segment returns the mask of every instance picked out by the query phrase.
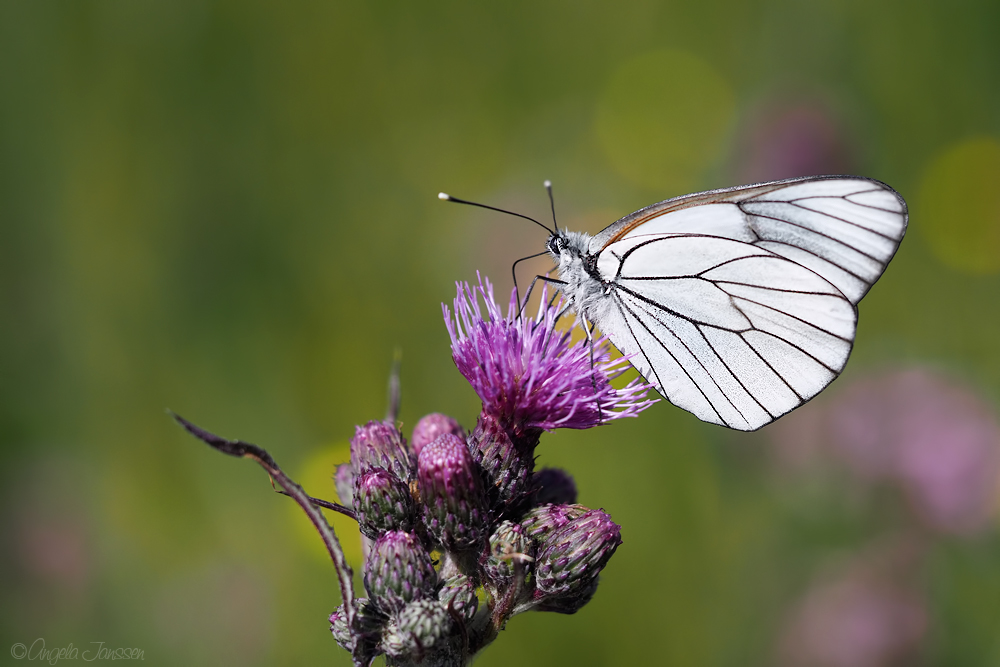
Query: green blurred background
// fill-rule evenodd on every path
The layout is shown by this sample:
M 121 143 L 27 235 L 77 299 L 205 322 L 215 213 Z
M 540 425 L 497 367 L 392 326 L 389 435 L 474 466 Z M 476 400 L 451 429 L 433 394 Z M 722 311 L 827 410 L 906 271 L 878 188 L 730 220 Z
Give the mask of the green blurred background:
M 911 229 L 886 274 L 862 303 L 858 342 L 844 377 L 796 419 L 872 372 L 917 366 L 945 374 L 993 411 L 1000 390 L 1000 5 L 994 2 L 798 0 L 604 3 L 578 2 L 14 2 L 0 1 L 0 465 L 3 471 L 0 664 L 14 642 L 139 647 L 150 664 L 349 664 L 327 630 L 326 616 L 340 603 L 335 578 L 317 537 L 255 465 L 218 456 L 182 433 L 163 412 L 168 407 L 216 433 L 261 444 L 314 495 L 333 498 L 332 464 L 344 460 L 353 425 L 384 415 L 386 382 L 394 347 L 401 347 L 404 432 L 427 412 L 443 410 L 471 426 L 479 403 L 451 362 L 439 304 L 454 297 L 454 283 L 483 270 L 507 294 L 511 261 L 543 249 L 544 234 L 528 222 L 438 202 L 438 190 L 546 217 L 543 178 L 553 180 L 561 224 L 593 232 L 643 205 L 695 190 L 812 173 L 855 172 L 891 183 L 910 203 Z M 575 475 L 584 505 L 605 508 L 623 527 L 624 544 L 610 563 L 595 601 L 575 616 L 533 613 L 516 617 L 477 665 L 769 665 L 781 662 L 788 617 L 820 571 L 903 529 L 890 492 L 869 492 L 848 474 L 781 467 L 769 428 L 752 435 L 727 432 L 662 403 L 637 418 L 586 432 L 561 432 L 543 437 L 539 464 L 564 466 Z M 924 531 L 916 585 L 927 625 L 906 664 L 1000 665 L 1000 540 L 994 511 L 975 535 L 943 536 Z M 359 571 L 357 538 L 337 523 Z

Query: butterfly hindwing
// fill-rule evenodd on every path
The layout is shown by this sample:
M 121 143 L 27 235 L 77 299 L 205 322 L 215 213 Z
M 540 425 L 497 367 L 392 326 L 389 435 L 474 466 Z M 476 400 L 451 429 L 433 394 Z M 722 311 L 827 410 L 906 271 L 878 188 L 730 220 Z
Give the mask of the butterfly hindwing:
M 616 306 L 597 324 L 630 359 L 638 371 L 674 404 L 690 411 L 703 420 L 742 430 L 755 430 L 805 402 L 829 384 L 842 369 L 850 352 L 856 325 L 856 309 L 838 288 L 815 272 L 759 245 L 715 236 L 676 234 L 626 236 L 606 247 L 597 264 L 602 276 L 612 284 L 609 295 Z

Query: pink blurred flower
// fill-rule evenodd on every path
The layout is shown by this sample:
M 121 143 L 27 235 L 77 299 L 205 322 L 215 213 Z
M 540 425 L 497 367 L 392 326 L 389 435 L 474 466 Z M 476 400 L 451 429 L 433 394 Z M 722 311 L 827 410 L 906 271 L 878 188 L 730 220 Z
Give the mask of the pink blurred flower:
M 763 104 L 750 117 L 743 132 L 740 164 L 737 169 L 740 182 L 756 182 L 811 175 L 845 173 L 850 171 L 849 149 L 840 123 L 830 106 L 816 99 L 791 101 L 779 99 Z
M 785 463 L 801 464 L 792 454 L 799 447 L 814 454 L 801 457 L 814 462 L 821 455 L 841 461 L 860 481 L 895 483 L 904 492 L 919 519 L 932 530 L 955 534 L 971 534 L 986 528 L 997 507 L 997 493 L 1000 480 L 1000 426 L 992 409 L 967 387 L 930 370 L 916 368 L 888 372 L 859 380 L 844 388 L 833 400 L 804 409 L 802 418 L 798 414 L 770 432 Z
M 914 560 L 906 553 L 864 553 L 841 570 L 817 579 L 793 610 L 779 640 L 779 664 L 791 667 L 885 667 L 912 664 L 920 649 L 928 628 L 928 613 L 922 597 L 903 580 L 912 579 Z
M 927 370 L 913 369 L 884 374 L 855 383 L 832 407 L 829 417 L 831 442 L 844 461 L 859 475 L 875 478 L 888 478 L 900 483 L 921 518 L 931 527 L 948 533 L 972 533 L 984 528 L 995 509 L 997 484 L 1000 479 L 1000 427 L 992 410 L 969 389 Z

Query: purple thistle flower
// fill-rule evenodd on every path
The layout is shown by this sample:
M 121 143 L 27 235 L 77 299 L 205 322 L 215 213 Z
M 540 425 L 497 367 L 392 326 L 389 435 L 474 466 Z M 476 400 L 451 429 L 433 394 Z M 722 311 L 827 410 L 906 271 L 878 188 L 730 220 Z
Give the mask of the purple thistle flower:
M 372 600 L 381 611 L 390 614 L 399 612 L 408 602 L 434 596 L 438 583 L 438 575 L 434 568 L 430 555 L 413 534 L 400 531 L 386 532 L 379 537 L 365 565 L 364 584 Z
M 351 440 L 351 464 L 356 475 L 370 468 L 379 467 L 395 474 L 402 482 L 412 480 L 415 462 L 403 436 L 398 429 L 391 425 L 380 421 L 371 421 L 363 426 L 357 426 L 355 436 Z
M 453 358 L 459 370 L 471 384 L 483 402 L 483 411 L 492 415 L 515 437 L 523 431 L 569 428 L 582 429 L 623 417 L 635 416 L 654 402 L 644 398 L 650 386 L 637 378 L 619 391 L 609 382 L 630 368 L 626 358 L 610 359 L 610 344 L 604 336 L 594 342 L 592 365 L 590 345 L 584 339 L 572 344 L 570 330 L 555 330 L 558 315 L 566 306 L 564 298 L 548 303 L 547 290 L 543 288 L 539 310 L 535 318 L 518 317 L 517 293 L 513 290 L 506 318 L 494 299 L 491 282 L 481 277 L 479 285 L 473 288 L 467 283 L 457 283 L 454 320 L 447 306 L 442 305 L 447 328 L 451 337 Z M 479 303 L 480 298 L 485 303 L 485 314 Z
M 418 459 L 418 476 L 421 499 L 424 505 L 424 517 L 428 532 L 448 550 L 460 550 L 472 547 L 482 541 L 485 536 L 487 516 L 480 474 L 464 441 L 453 434 L 445 434 L 423 448 Z
M 410 444 L 414 453 L 418 456 L 423 447 L 447 432 L 459 437 L 464 440 L 466 436 L 464 430 L 456 420 L 449 416 L 439 413 L 432 413 L 425 416 L 418 421 L 413 430 Z

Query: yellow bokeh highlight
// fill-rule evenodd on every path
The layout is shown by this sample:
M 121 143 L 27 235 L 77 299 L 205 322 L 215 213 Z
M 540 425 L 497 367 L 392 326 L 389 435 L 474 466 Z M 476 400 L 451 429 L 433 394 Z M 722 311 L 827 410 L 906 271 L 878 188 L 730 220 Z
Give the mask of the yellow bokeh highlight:
M 705 61 L 690 53 L 682 51 L 664 50 L 647 53 L 627 61 L 612 75 L 599 104 L 596 126 L 598 137 L 612 164 L 622 175 L 641 186 L 664 191 L 686 192 L 696 186 L 706 168 L 719 158 L 735 116 L 735 94 L 727 81 Z
M 942 262 L 952 268 L 972 274 L 985 275 L 1000 272 L 1000 142 L 991 137 L 977 137 L 952 146 L 931 161 L 926 168 L 920 192 L 919 206 L 920 226 L 933 254 Z
M 319 448 L 306 459 L 295 472 L 293 479 L 301 485 L 309 495 L 315 498 L 340 502 L 333 479 L 336 466 L 350 459 L 350 445 L 346 442 L 340 442 Z M 356 521 L 332 511 L 322 510 L 336 533 L 349 563 L 358 572 L 362 564 L 362 555 L 360 537 Z M 315 528 L 297 504 L 290 502 L 289 512 L 294 515 L 295 534 L 306 550 L 326 563 L 330 563 L 330 557 L 322 540 Z

